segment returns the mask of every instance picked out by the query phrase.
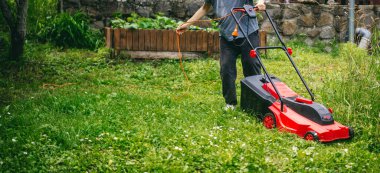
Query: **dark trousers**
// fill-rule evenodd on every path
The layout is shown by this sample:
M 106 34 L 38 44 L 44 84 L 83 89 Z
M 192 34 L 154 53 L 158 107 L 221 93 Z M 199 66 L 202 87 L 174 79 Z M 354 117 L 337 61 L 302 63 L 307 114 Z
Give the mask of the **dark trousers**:
M 236 105 L 237 103 L 236 88 L 235 83 L 237 75 L 236 62 L 238 55 L 241 54 L 242 60 L 243 73 L 245 77 L 255 75 L 261 74 L 261 67 L 257 59 L 258 58 L 251 58 L 249 55 L 251 48 L 248 42 L 243 38 L 239 38 L 233 41 L 228 41 L 224 38 L 220 36 L 220 72 L 222 83 L 223 96 L 225 99 L 226 104 Z M 248 36 L 250 41 L 254 47 L 259 47 L 259 37 L 258 30 Z

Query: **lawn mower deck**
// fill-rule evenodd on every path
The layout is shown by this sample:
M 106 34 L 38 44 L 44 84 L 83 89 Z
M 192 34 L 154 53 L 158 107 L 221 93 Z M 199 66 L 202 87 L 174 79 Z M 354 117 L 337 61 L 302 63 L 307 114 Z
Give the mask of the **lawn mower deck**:
M 350 139 L 354 136 L 354 132 L 352 128 L 344 126 L 334 120 L 332 115 L 333 111 L 318 103 L 314 102 L 314 96 L 291 57 L 293 50 L 285 45 L 273 21 L 266 10 L 264 11 L 270 22 L 282 46 L 254 47 L 248 37 L 248 33 L 245 33 L 239 22 L 239 20 L 235 13 L 240 12 L 251 18 L 256 18 L 255 7 L 248 5 L 244 5 L 244 7 L 239 7 L 231 9 L 231 15 L 236 22 L 238 28 L 244 36 L 252 49 L 249 53 L 251 57 L 257 59 L 262 68 L 264 75 L 256 75 L 247 77 L 241 81 L 241 108 L 246 111 L 255 112 L 263 122 L 264 126 L 269 129 L 277 127 L 279 130 L 294 133 L 307 140 L 311 140 L 323 142 L 331 142 L 337 140 Z M 310 96 L 311 99 L 307 99 L 301 96 L 292 90 L 278 78 L 269 74 L 260 57 L 260 50 L 268 50 L 270 49 L 280 49 L 285 53 L 295 70 Z M 237 28 L 231 35 L 238 36 Z
M 331 142 L 336 140 L 349 139 L 353 136 L 353 130 L 350 128 L 342 125 L 334 120 L 332 114 L 332 110 L 320 104 L 304 98 L 299 95 L 290 89 L 285 83 L 281 82 L 278 78 L 271 76 L 272 80 L 282 96 L 284 104 L 283 107 L 283 111 L 281 111 L 281 104 L 275 91 L 274 88 L 264 75 L 258 75 L 245 78 L 241 82 L 241 109 L 257 114 L 262 121 L 264 126 L 269 129 L 278 128 L 279 130 L 294 133 L 308 140 L 313 140 L 323 142 Z

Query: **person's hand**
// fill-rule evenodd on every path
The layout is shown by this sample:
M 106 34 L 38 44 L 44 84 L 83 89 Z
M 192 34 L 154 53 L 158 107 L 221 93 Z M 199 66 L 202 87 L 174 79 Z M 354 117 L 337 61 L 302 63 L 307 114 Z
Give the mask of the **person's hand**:
M 189 26 L 190 26 L 190 23 L 183 23 L 183 24 L 178 26 L 176 30 L 177 33 L 181 35 L 182 34 L 186 31 L 187 31 Z
M 255 6 L 258 11 L 262 11 L 266 9 L 266 5 L 263 3 L 257 3 L 259 4 L 255 4 L 257 5 Z

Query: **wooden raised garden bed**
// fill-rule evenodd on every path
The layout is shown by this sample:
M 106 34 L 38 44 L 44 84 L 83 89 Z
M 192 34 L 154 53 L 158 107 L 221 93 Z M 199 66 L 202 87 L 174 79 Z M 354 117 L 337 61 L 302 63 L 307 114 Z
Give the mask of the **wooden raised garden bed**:
M 141 51 L 162 52 L 178 52 L 177 43 L 177 36 L 175 30 L 139 30 L 119 29 L 105 28 L 106 43 L 106 47 L 113 49 L 116 54 L 123 50 L 130 51 Z M 196 31 L 188 31 L 180 36 L 180 48 L 182 52 L 194 52 L 207 53 L 209 55 L 219 52 L 219 32 L 210 32 L 199 30 Z M 266 32 L 260 30 L 260 46 L 266 46 Z

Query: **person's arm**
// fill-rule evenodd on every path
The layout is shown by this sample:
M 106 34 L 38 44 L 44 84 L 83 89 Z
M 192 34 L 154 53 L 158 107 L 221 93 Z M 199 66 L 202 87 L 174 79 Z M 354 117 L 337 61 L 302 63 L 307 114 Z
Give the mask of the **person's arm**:
M 176 29 L 179 34 L 181 34 L 187 30 L 189 26 L 191 26 L 192 23 L 190 22 L 196 21 L 200 19 L 204 16 L 209 12 L 211 8 L 211 4 L 207 3 L 204 3 L 204 5 L 202 5 L 192 17 L 185 23 L 177 27 L 177 29 Z

